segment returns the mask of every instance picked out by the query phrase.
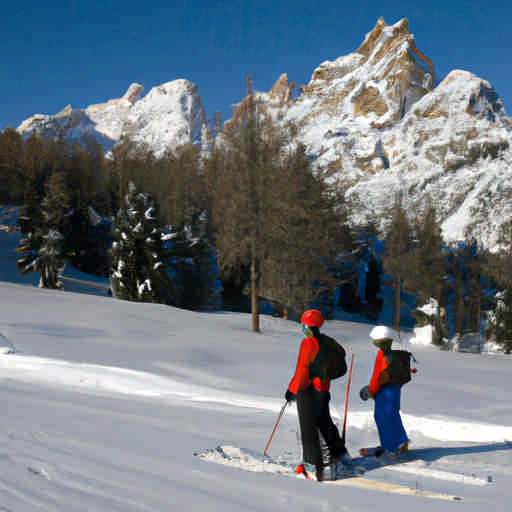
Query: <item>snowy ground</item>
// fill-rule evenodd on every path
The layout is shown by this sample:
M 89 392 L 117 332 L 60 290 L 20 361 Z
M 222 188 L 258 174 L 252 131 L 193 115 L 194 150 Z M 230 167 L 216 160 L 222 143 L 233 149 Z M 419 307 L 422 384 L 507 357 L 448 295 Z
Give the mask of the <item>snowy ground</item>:
M 0 344 L 15 354 L 0 353 L 0 400 L 3 410 L 0 438 L 0 511 L 20 512 L 33 511 L 172 511 L 176 510 L 269 511 L 394 511 L 412 507 L 418 510 L 506 511 L 512 498 L 512 444 L 512 408 L 510 400 L 512 358 L 504 356 L 441 352 L 429 347 L 412 347 L 419 362 L 419 372 L 404 390 L 402 405 L 406 427 L 412 440 L 411 461 L 405 464 L 368 467 L 367 478 L 461 496 L 463 501 L 452 502 L 304 481 L 291 472 L 299 457 L 295 406 L 288 408 L 272 442 L 267 459 L 261 455 L 283 402 L 283 395 L 294 368 L 300 336 L 297 324 L 264 316 L 260 335 L 249 332 L 250 318 L 244 314 L 220 313 L 200 314 L 157 305 L 131 303 L 84 293 L 41 290 L 30 284 L 16 284 L 15 270 L 0 282 L 0 332 L 7 338 Z M 325 332 L 339 338 L 355 362 L 347 429 L 349 450 L 355 454 L 360 446 L 375 445 L 377 440 L 370 404 L 359 401 L 358 390 L 366 383 L 374 352 L 368 341 L 369 325 L 335 321 L 326 323 Z M 339 418 L 343 411 L 346 379 L 342 378 L 333 385 L 333 406 Z M 6 253 L 0 253 L 0 273 L 9 274 Z

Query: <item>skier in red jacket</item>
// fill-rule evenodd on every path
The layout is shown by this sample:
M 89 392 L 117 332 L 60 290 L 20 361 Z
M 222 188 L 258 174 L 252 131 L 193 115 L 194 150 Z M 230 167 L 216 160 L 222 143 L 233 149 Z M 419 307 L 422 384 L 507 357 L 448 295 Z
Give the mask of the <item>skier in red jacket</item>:
M 401 419 L 400 412 L 401 386 L 389 382 L 389 377 L 385 371 L 388 366 L 385 354 L 391 350 L 394 334 L 393 330 L 385 326 L 375 326 L 370 333 L 370 337 L 375 345 L 379 350 L 376 356 L 372 373 L 369 384 L 361 389 L 360 395 L 363 400 L 374 399 L 375 403 L 374 416 L 378 431 L 381 445 L 376 449 L 374 454 L 378 456 L 383 453 L 394 454 L 407 451 L 409 441 Z M 361 455 L 367 455 L 369 450 L 361 449 Z
M 321 312 L 313 309 L 305 312 L 301 318 L 302 329 L 306 337 L 302 340 L 297 361 L 295 373 L 289 384 L 285 397 L 288 402 L 296 400 L 300 427 L 304 461 L 314 465 L 316 469 L 316 476 L 319 481 L 323 480 L 324 472 L 324 465 L 320 447 L 319 432 L 320 432 L 329 450 L 330 458 L 335 472 L 339 472 L 341 468 L 350 464 L 351 460 L 346 450 L 345 443 L 331 417 L 329 408 L 330 394 L 330 380 L 326 377 L 320 360 L 322 339 L 319 330 L 324 321 Z

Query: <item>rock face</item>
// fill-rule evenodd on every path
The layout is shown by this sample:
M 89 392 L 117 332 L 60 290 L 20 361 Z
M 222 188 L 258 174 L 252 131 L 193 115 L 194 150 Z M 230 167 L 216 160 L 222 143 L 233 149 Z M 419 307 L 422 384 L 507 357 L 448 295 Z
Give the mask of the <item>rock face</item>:
M 80 141 L 87 135 L 102 144 L 106 151 L 110 150 L 123 135 L 130 135 L 134 141 L 147 144 L 158 155 L 181 144 L 200 141 L 202 127 L 206 122 L 206 118 L 197 87 L 187 80 L 180 79 L 152 88 L 146 96 L 139 98 L 143 90 L 142 85 L 133 83 L 121 98 L 109 100 L 105 103 L 91 105 L 84 109 L 73 109 L 70 105 L 54 116 L 38 114 L 24 121 L 18 128 L 19 133 L 27 135 L 36 130 L 42 135 L 50 138 L 61 137 L 70 141 Z
M 297 139 L 304 143 L 316 165 L 331 168 L 335 178 L 345 189 L 352 220 L 356 225 L 376 216 L 384 227 L 389 217 L 387 213 L 397 194 L 401 195 L 412 217 L 420 211 L 428 195 L 438 207 L 445 239 L 451 242 L 473 236 L 490 248 L 495 248 L 499 226 L 512 216 L 512 205 L 508 199 L 512 194 L 512 122 L 506 115 L 503 104 L 489 83 L 466 71 L 454 70 L 435 88 L 435 73 L 431 61 L 417 49 L 405 19 L 390 27 L 381 18 L 357 50 L 332 62 L 324 62 L 315 71 L 299 98 L 281 108 L 280 116 L 295 123 L 298 129 Z
M 363 43 L 354 53 L 340 58 L 333 62 L 328 61 L 321 64 L 314 72 L 311 81 L 304 90 L 305 95 L 320 100 L 321 110 L 329 111 L 334 108 L 343 118 L 356 117 L 367 117 L 370 127 L 381 128 L 387 127 L 401 119 L 413 104 L 431 89 L 433 81 L 433 69 L 430 65 L 430 61 L 421 60 L 414 56 L 412 49 L 419 53 L 414 46 L 414 41 L 408 30 L 408 22 L 404 19 L 389 28 L 381 17 L 375 27 L 366 37 Z

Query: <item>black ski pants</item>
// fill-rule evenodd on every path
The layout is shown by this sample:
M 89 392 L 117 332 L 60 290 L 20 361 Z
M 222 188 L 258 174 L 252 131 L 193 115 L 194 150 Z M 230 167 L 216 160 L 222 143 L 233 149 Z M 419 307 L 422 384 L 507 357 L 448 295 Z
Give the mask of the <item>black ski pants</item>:
M 331 459 L 336 458 L 346 453 L 345 443 L 331 417 L 329 408 L 330 394 L 328 391 L 318 391 L 312 385 L 305 390 L 297 392 L 297 407 L 300 427 L 304 461 L 313 464 L 317 467 L 323 466 L 322 454 L 320 443 L 319 432 L 320 432 L 328 448 Z

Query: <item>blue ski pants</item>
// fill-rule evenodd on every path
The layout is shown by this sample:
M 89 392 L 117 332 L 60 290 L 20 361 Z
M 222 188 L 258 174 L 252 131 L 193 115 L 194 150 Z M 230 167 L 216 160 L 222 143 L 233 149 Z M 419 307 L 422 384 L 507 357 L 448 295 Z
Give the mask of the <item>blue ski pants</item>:
M 380 390 L 375 397 L 375 403 L 374 416 L 378 431 L 381 447 L 388 452 L 396 452 L 403 443 L 408 442 L 408 438 L 404 428 L 400 414 L 400 405 L 401 387 L 397 385 L 385 385 Z

